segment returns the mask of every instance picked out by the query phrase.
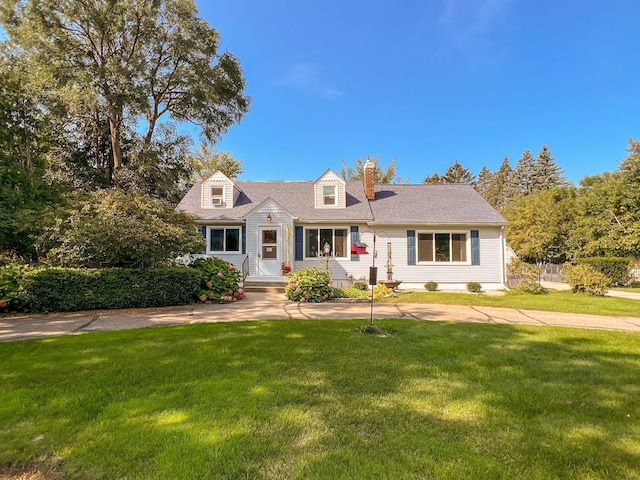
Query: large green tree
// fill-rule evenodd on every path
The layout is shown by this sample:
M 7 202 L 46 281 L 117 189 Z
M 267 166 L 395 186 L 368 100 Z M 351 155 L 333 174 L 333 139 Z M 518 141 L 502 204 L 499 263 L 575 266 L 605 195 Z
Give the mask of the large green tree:
M 228 151 L 214 151 L 213 144 L 206 141 L 202 141 L 198 149 L 187 157 L 187 162 L 191 168 L 191 184 L 206 179 L 218 170 L 231 179 L 235 179 L 244 172 L 242 165 L 243 160 L 238 160 L 234 158 L 232 153 Z
M 564 187 L 541 191 L 531 195 L 521 195 L 500 211 L 510 223 L 507 229 L 507 241 L 521 259 L 539 263 L 544 262 L 561 263 L 572 257 L 575 251 L 573 243 L 577 212 L 576 197 L 576 189 L 572 187 Z
M 18 257 L 25 261 L 32 261 L 35 257 L 32 236 L 39 230 L 42 212 L 56 201 L 59 191 L 56 185 L 45 180 L 49 153 L 56 144 L 59 133 L 48 112 L 39 107 L 38 92 L 30 82 L 30 73 L 24 65 L 5 51 L 0 56 L 0 256 Z
M 341 176 L 345 181 L 353 181 L 362 180 L 364 172 L 363 167 L 368 160 L 372 161 L 375 165 L 374 176 L 376 184 L 382 184 L 403 183 L 403 180 L 397 175 L 396 161 L 395 157 L 388 165 L 383 168 L 380 164 L 380 160 L 378 156 L 368 156 L 363 159 L 361 158 L 354 159 L 354 167 L 347 167 L 345 160 L 342 161 Z
M 89 2 L 81 0 L 1 0 L 2 12 L 0 20 L 11 41 L 26 54 L 35 56 L 39 65 L 51 73 L 48 78 L 56 83 L 50 86 L 66 93 L 72 114 L 83 115 L 97 113 L 108 126 L 113 170 L 117 170 L 124 165 L 124 142 L 128 131 L 142 132 L 138 155 L 153 153 L 154 133 L 164 116 L 178 122 L 189 122 L 198 126 L 207 139 L 216 140 L 249 111 L 250 99 L 244 94 L 245 83 L 239 61 L 228 51 L 220 53 L 220 34 L 201 18 L 193 0 L 97 0 Z
M 629 142 L 628 154 L 616 171 L 583 178 L 580 183 L 580 193 L 579 204 L 581 214 L 578 221 L 581 243 L 581 256 L 617 256 L 635 258 L 640 258 L 640 142 L 631 138 Z
M 422 183 L 431 184 L 445 183 L 446 184 L 469 184 L 474 185 L 476 180 L 475 177 L 468 168 L 463 167 L 461 163 L 456 159 L 453 164 L 446 169 L 443 175 L 439 175 L 437 172 L 430 176 L 424 178 Z
M 72 197 L 67 207 L 57 212 L 48 227 L 44 229 L 39 238 L 39 245 L 50 262 L 64 265 L 79 266 L 125 266 L 129 265 L 154 266 L 186 254 L 198 252 L 205 242 L 192 217 L 182 212 L 176 212 L 173 206 L 167 202 L 144 195 L 113 189 L 104 189 L 86 194 L 77 191 Z

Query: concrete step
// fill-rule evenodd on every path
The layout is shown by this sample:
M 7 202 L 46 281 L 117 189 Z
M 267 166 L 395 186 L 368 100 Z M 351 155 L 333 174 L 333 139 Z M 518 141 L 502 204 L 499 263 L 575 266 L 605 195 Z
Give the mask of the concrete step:
M 251 292 L 284 293 L 287 282 L 287 278 L 271 277 L 261 278 L 251 277 L 247 277 L 244 282 L 242 287 L 245 292 Z

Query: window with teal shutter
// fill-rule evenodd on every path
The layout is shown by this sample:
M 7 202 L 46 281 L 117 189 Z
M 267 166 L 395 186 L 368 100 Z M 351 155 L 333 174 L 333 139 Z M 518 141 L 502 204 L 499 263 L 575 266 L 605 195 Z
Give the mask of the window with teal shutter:
M 303 261 L 303 236 L 304 232 L 302 226 L 295 226 L 295 261 Z
M 479 230 L 471 230 L 470 235 L 471 233 L 471 255 L 472 265 L 480 265 L 480 258 L 479 235 Z
M 359 226 L 352 226 L 350 227 L 351 235 L 351 244 L 357 243 L 359 242 L 358 227 Z M 359 255 L 357 254 L 353 254 L 352 252 L 351 257 L 351 261 L 359 261 Z
M 407 230 L 407 265 L 416 265 L 416 246 L 415 242 L 416 238 L 416 230 Z
M 201 233 L 202 235 L 206 242 L 207 235 L 206 232 L 207 232 L 207 228 L 206 226 L 202 226 L 200 227 Z M 200 252 L 200 254 L 206 254 L 206 243 L 205 246 L 203 246 Z

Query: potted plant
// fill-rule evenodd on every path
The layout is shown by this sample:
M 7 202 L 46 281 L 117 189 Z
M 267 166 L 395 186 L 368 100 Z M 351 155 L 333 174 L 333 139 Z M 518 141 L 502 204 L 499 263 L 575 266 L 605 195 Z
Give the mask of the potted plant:
M 284 262 L 282 262 L 281 267 L 281 272 L 283 276 L 284 276 L 288 275 L 291 271 L 291 266 L 287 264 Z

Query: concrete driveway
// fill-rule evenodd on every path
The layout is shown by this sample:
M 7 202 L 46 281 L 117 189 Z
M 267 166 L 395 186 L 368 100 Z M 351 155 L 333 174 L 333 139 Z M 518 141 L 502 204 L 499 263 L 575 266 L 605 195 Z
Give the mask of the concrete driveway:
M 243 300 L 233 304 L 217 305 L 194 305 L 174 307 L 122 310 L 107 310 L 41 315 L 24 314 L 0 317 L 0 341 L 39 338 L 99 331 L 116 330 L 166 325 L 179 325 L 199 323 L 283 319 L 358 319 L 369 320 L 371 311 L 370 303 L 355 303 L 333 302 L 318 304 L 287 301 L 282 294 L 266 293 L 251 293 Z M 561 313 L 488 307 L 423 304 L 387 304 L 375 303 L 374 308 L 374 319 L 402 318 L 425 321 L 449 321 L 572 327 L 640 332 L 640 301 L 637 317 L 612 317 L 596 315 Z

